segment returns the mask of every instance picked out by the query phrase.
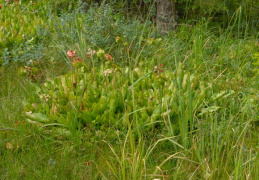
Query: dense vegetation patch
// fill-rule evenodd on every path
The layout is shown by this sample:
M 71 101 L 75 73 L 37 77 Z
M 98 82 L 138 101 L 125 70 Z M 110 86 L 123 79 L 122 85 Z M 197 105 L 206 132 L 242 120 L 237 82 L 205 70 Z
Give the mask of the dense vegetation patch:
M 112 1 L 108 3 L 93 4 L 87 0 L 84 6 L 78 1 L 57 0 L 44 1 L 0 1 L 1 30 L 0 35 L 0 83 L 0 179 L 56 179 L 156 179 L 257 179 L 259 166 L 258 162 L 259 84 L 258 32 L 253 16 L 257 13 L 254 9 L 255 1 L 247 1 L 243 4 L 237 1 L 196 1 L 176 0 L 179 11 L 185 8 L 191 11 L 179 13 L 181 21 L 176 32 L 169 32 L 166 36 L 159 33 L 154 26 L 154 1 Z

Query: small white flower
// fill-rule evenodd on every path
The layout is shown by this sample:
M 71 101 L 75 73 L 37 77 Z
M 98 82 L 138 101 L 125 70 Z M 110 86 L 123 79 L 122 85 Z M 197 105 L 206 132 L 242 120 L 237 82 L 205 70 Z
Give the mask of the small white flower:
M 108 69 L 103 72 L 104 76 L 109 76 L 112 72 L 112 70 Z

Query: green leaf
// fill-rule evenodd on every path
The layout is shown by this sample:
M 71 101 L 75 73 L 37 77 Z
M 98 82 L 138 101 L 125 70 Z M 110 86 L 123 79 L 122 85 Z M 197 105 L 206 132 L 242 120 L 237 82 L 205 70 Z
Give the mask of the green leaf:
M 28 118 L 34 121 L 40 122 L 44 123 L 49 122 L 48 116 L 44 115 L 46 114 L 38 113 L 32 113 L 30 110 L 29 112 L 25 112 L 24 115 Z
M 202 112 L 198 114 L 199 117 L 203 115 L 204 114 L 211 113 L 216 111 L 221 107 L 215 106 L 210 106 L 212 107 L 204 108 L 200 111 Z

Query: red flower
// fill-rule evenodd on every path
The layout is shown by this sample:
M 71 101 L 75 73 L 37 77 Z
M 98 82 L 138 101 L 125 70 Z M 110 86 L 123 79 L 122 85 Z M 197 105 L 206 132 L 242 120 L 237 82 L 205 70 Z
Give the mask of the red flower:
M 76 61 L 84 62 L 83 61 L 83 60 L 78 57 L 77 56 Z
M 107 54 L 105 56 L 106 60 L 112 61 L 113 59 L 113 57 L 111 55 Z
M 76 59 L 72 61 L 72 65 L 76 67 L 77 68 L 79 68 L 83 66 L 83 60 L 78 57 Z
M 68 50 L 70 51 L 67 51 L 67 54 L 69 58 L 73 59 L 76 55 L 76 51 L 72 50 Z

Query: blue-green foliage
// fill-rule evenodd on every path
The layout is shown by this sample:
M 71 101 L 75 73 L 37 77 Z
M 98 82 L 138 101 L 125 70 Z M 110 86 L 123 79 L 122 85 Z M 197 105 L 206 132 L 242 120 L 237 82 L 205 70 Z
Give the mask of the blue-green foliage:
M 119 13 L 114 11 L 109 4 L 101 7 L 94 6 L 88 9 L 86 13 L 83 12 L 82 7 L 77 8 L 70 12 L 63 10 L 59 12 L 58 16 L 51 12 L 47 13 L 45 18 L 47 19 L 43 24 L 39 24 L 35 29 L 34 33 L 24 34 L 21 38 L 21 40 L 7 46 L 0 56 L 4 65 L 8 64 L 11 62 L 24 62 L 26 63 L 30 60 L 41 60 L 49 46 L 53 46 L 53 42 L 61 44 L 64 46 L 70 46 L 76 44 L 93 44 L 94 47 L 110 47 L 115 41 L 115 37 L 119 35 L 130 43 L 134 40 L 139 41 L 138 37 L 142 37 L 142 34 L 149 35 L 145 32 L 149 31 L 152 24 L 151 22 L 144 24 L 137 20 L 128 21 Z
M 65 43 L 78 42 L 83 38 L 88 44 L 93 44 L 99 47 L 104 47 L 111 44 L 115 42 L 115 36 L 119 35 L 131 42 L 134 38 L 139 36 L 142 34 L 144 25 L 140 22 L 136 20 L 132 21 L 126 21 L 124 17 L 119 13 L 115 14 L 115 13 L 108 4 L 107 6 L 97 7 L 92 7 L 84 14 L 80 13 L 79 11 L 75 11 L 71 13 L 64 12 L 60 14 L 53 25 L 56 33 L 56 39 L 61 41 Z
M 115 41 L 114 37 L 119 36 L 131 43 L 133 40 L 140 45 L 131 47 L 136 48 L 140 48 L 141 40 L 143 36 L 156 37 L 157 33 L 148 33 L 153 25 L 152 20 L 154 20 L 155 14 L 152 9 L 154 6 L 154 1 L 143 1 L 144 5 L 137 1 L 112 1 L 104 3 L 100 6 L 91 4 L 91 1 L 86 1 L 86 5 L 82 5 L 81 1 L 68 1 L 64 0 L 53 3 L 50 1 L 31 2 L 13 3 L 1 9 L 2 19 L 3 24 L 9 24 L 3 28 L 3 32 L 0 36 L 2 40 L 0 44 L 0 64 L 6 64 L 13 62 L 27 62 L 32 59 L 40 60 L 43 57 L 51 42 L 55 41 L 67 47 L 77 43 L 81 45 L 84 43 L 103 48 L 112 46 Z M 187 15 L 180 15 L 181 19 L 197 21 L 201 17 L 213 17 L 209 24 L 216 27 L 220 31 L 231 24 L 236 26 L 232 28 L 232 32 L 238 32 L 239 37 L 245 33 L 249 33 L 246 22 L 250 22 L 255 29 L 256 27 L 256 16 L 259 12 L 253 9 L 257 5 L 254 1 L 243 3 L 240 1 L 203 1 L 177 0 L 176 5 L 179 12 L 183 12 Z M 136 15 L 140 12 L 144 14 L 137 20 L 130 15 L 131 20 L 127 19 L 125 15 L 134 14 Z M 28 43 L 32 38 L 34 38 L 33 42 Z M 13 17 L 18 13 L 18 18 Z M 40 7 L 44 2 L 44 8 Z M 186 41 L 190 38 L 186 36 Z M 139 11 L 136 7 L 140 7 Z M 218 19 L 224 17 L 223 19 Z

